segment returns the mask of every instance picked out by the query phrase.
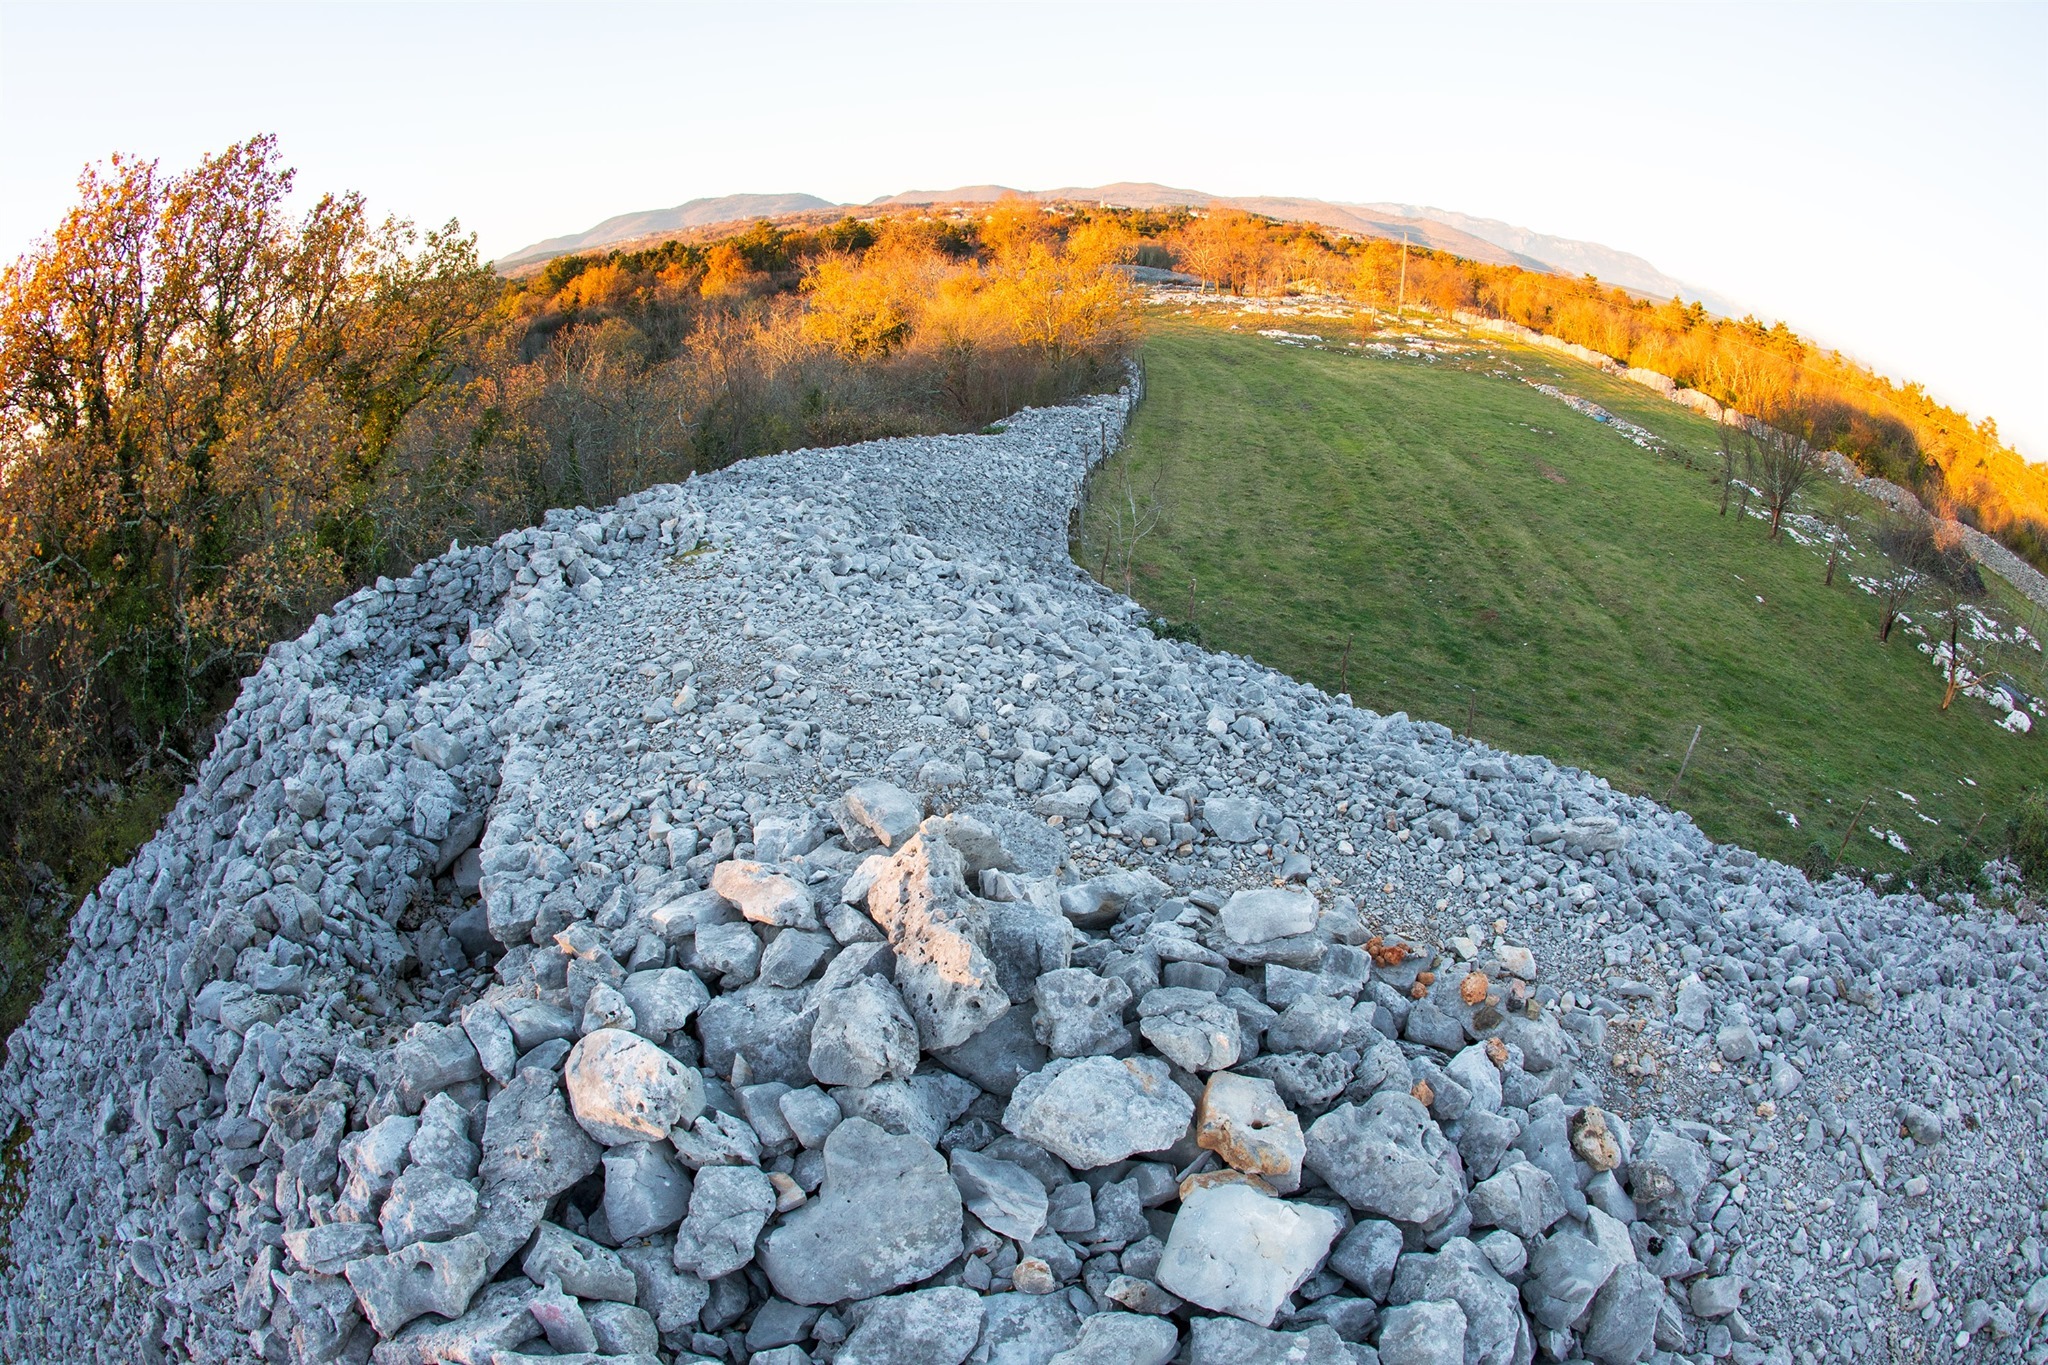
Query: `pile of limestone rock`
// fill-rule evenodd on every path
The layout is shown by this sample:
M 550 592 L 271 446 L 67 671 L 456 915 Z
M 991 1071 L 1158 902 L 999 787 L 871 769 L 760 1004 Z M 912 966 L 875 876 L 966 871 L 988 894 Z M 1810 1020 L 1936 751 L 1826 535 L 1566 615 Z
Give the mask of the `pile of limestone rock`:
M 280 1135 L 313 1221 L 259 1261 L 246 1297 L 254 1321 L 275 1294 L 293 1303 L 297 1352 L 319 1360 L 375 1346 L 378 1365 L 559 1359 L 956 1362 L 977 1358 L 1164 1365 L 1184 1348 L 1199 1362 L 1372 1360 L 1397 1365 L 1585 1358 L 1614 1365 L 1686 1345 L 1695 1320 L 1738 1314 L 1739 1284 L 1705 1275 L 1687 1245 L 1709 1162 L 1699 1143 L 1664 1128 L 1636 1132 L 1592 1103 L 1563 1032 L 1529 996 L 1530 954 L 1506 946 L 1448 971 L 1297 885 L 1176 895 L 1148 872 L 1112 872 L 1060 887 L 1058 833 L 1013 810 L 986 806 L 929 818 L 910 792 L 870 780 L 829 809 L 765 812 L 753 823 L 751 858 L 715 863 L 703 891 L 684 881 L 605 931 L 579 920 L 538 945 L 515 870 L 483 874 L 497 981 L 448 1025 L 421 1024 L 395 1050 L 388 1086 L 347 1130 L 338 1105 Z

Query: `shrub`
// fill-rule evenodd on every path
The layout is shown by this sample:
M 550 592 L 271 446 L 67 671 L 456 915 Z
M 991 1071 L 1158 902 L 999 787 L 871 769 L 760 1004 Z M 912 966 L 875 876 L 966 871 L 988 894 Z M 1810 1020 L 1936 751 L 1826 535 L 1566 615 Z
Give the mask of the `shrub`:
M 2048 891 L 2048 783 L 2030 790 L 2007 819 L 2007 854 L 2018 867 L 2029 885 L 2038 890 Z

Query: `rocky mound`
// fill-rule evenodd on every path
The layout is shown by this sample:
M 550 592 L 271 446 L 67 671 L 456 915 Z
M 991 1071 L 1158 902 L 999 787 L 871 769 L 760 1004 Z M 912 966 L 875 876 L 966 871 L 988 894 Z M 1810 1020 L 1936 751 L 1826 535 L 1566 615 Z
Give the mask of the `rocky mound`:
M 1121 432 L 1130 393 L 1016 416 L 999 435 L 894 441 L 768 458 L 450 555 L 355 596 L 263 664 L 163 832 L 79 908 L 70 951 L 0 1072 L 0 1096 L 23 1123 L 10 1165 L 0 1346 L 10 1360 L 557 1362 L 1430 1362 L 2044 1358 L 2041 934 L 1996 917 L 1953 918 L 1711 845 L 1686 819 L 1573 770 L 1459 741 L 1440 726 L 1369 714 L 1244 661 L 1160 639 L 1066 559 L 1066 523 L 1083 476 Z

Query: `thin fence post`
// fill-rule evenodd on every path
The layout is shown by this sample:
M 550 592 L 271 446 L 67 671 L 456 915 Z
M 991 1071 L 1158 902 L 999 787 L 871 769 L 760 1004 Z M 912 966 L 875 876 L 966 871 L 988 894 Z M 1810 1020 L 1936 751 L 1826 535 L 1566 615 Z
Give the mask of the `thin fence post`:
M 1672 804 L 1681 785 L 1699 737 L 1703 728 L 1703 724 L 1696 725 L 1694 736 L 1689 743 L 1678 772 L 1666 801 L 1667 806 Z
M 1845 855 L 1847 845 L 1872 797 L 1866 796 L 1849 823 L 1845 831 L 1834 860 L 1836 864 L 1840 863 Z
M 1339 695 L 1348 695 L 1348 674 L 1354 637 L 1353 633 L 1347 633 L 1340 666 L 1340 674 Z

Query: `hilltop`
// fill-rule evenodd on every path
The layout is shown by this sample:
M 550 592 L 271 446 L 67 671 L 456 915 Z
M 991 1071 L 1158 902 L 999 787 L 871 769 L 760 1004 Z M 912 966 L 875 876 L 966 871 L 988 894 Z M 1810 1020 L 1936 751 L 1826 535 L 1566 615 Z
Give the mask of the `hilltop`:
M 518 271 L 570 252 L 645 246 L 678 231 L 840 208 L 847 211 L 950 205 L 987 205 L 1008 196 L 1041 203 L 1074 203 L 1133 209 L 1228 208 L 1282 221 L 1305 223 L 1356 236 L 1414 243 L 1477 261 L 1568 275 L 1594 274 L 1607 282 L 1660 299 L 1681 295 L 1702 300 L 1718 311 L 1735 312 L 1728 301 L 1663 273 L 1645 259 L 1604 245 L 1550 235 L 1504 222 L 1426 206 L 1379 203 L 1342 203 L 1288 196 L 1228 196 L 1146 182 L 1119 182 L 1101 186 L 1022 190 L 994 184 L 899 192 L 861 204 L 836 204 L 805 194 L 746 194 L 694 200 L 672 209 L 618 214 L 585 231 L 543 240 L 504 256 L 496 263 L 501 270 Z

